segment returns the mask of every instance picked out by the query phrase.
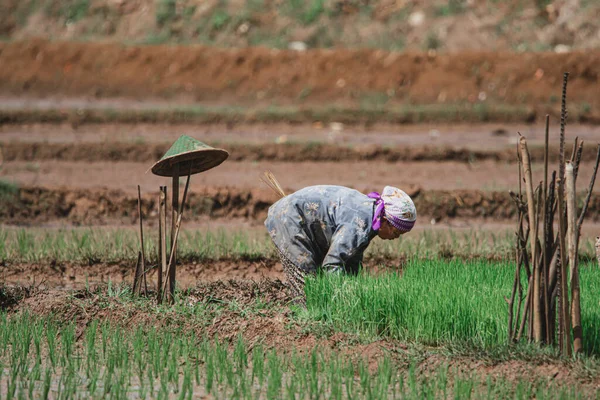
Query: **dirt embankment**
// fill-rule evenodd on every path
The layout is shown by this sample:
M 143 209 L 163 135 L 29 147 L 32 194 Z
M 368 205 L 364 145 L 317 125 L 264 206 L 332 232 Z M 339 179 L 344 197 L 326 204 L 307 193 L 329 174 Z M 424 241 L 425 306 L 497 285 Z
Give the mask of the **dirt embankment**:
M 406 1 L 390 0 L 331 0 L 294 2 L 277 0 L 179 0 L 175 1 L 137 0 L 124 1 L 110 0 L 3 0 L 0 16 L 0 36 L 13 39 L 42 36 L 65 40 L 76 40 L 163 43 L 206 43 L 221 47 L 245 47 L 258 45 L 276 48 L 288 47 L 331 48 L 339 47 L 414 50 L 427 49 L 449 51 L 476 49 L 497 51 L 517 49 L 521 51 L 568 48 L 583 49 L 597 49 L 600 42 L 598 32 L 598 4 L 593 1 L 504 1 L 491 4 L 485 1 L 459 1 L 443 2 L 435 0 Z
M 488 160 L 497 161 L 516 162 L 516 151 L 512 148 L 488 150 L 479 150 L 460 148 L 425 146 L 415 147 L 402 146 L 394 147 L 375 145 L 344 146 L 318 143 L 288 143 L 284 144 L 264 143 L 259 145 L 253 144 L 226 144 L 212 143 L 216 147 L 224 147 L 230 152 L 229 161 L 260 161 L 305 162 L 358 161 L 384 161 L 391 162 L 406 161 L 410 162 L 421 161 L 458 161 L 467 162 Z M 86 162 L 112 161 L 145 162 L 151 163 L 161 158 L 169 148 L 169 144 L 102 143 L 81 143 L 67 144 L 37 143 L 10 143 L 0 144 L 0 149 L 6 162 L 15 161 L 41 161 L 52 160 Z M 582 155 L 582 161 L 594 161 L 598 151 L 591 146 L 585 146 Z M 533 162 L 542 162 L 544 155 L 543 148 L 533 146 L 530 151 Z M 558 161 L 559 148 L 550 148 L 549 157 L 551 162 Z
M 194 102 L 219 102 L 223 104 L 246 104 L 253 105 L 278 103 L 321 104 L 353 105 L 359 107 L 384 109 L 394 105 L 474 103 L 482 106 L 504 104 L 541 110 L 556 109 L 559 105 L 562 72 L 570 71 L 569 94 L 572 114 L 578 111 L 591 116 L 598 112 L 599 99 L 597 95 L 599 52 L 587 52 L 559 54 L 541 53 L 528 54 L 467 52 L 454 54 L 431 55 L 412 53 L 393 53 L 377 50 L 310 50 L 305 52 L 279 51 L 264 48 L 222 49 L 199 46 L 126 46 L 108 43 L 71 43 L 35 40 L 0 44 L 0 93 L 7 95 L 52 95 L 106 97 L 118 96 L 141 99 L 156 98 Z
M 6 224 L 36 224 L 62 220 L 74 224 L 105 224 L 115 222 L 134 223 L 137 218 L 137 198 L 126 194 L 119 190 L 82 190 L 31 188 L 23 188 L 13 195 L 8 194 L 0 198 L 0 217 Z M 423 221 L 435 220 L 473 218 L 482 218 L 492 220 L 505 220 L 516 216 L 515 206 L 508 192 L 491 192 L 472 190 L 440 191 L 424 191 L 419 188 L 414 187 L 405 189 L 413 199 Z M 186 219 L 193 220 L 202 216 L 209 216 L 213 218 L 244 218 L 254 220 L 261 220 L 265 218 L 269 206 L 276 200 L 276 196 L 268 190 L 258 189 L 247 190 L 222 187 L 224 188 L 207 188 L 189 195 L 188 208 Z M 156 219 L 158 194 L 143 196 L 142 211 L 149 225 Z M 600 219 L 600 196 L 593 194 L 587 216 L 591 220 L 596 221 Z

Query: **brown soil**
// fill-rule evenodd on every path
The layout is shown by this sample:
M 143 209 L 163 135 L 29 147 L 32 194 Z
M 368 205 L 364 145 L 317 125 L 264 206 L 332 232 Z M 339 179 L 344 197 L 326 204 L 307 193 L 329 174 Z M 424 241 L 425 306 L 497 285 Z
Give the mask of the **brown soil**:
M 174 311 L 153 312 L 153 302 L 124 302 L 117 298 L 108 296 L 106 285 L 79 291 L 19 289 L 2 290 L 4 304 L 9 304 L 9 312 L 27 312 L 43 316 L 50 316 L 64 323 L 77 322 L 76 338 L 80 341 L 84 328 L 93 320 L 108 321 L 128 329 L 141 326 L 174 327 L 196 333 L 198 337 L 215 337 L 233 344 L 241 334 L 250 349 L 259 343 L 268 349 L 273 348 L 282 353 L 293 350 L 301 354 L 317 347 L 324 351 L 335 351 L 354 360 L 361 358 L 367 361 L 371 372 L 375 372 L 379 361 L 386 355 L 390 356 L 401 372 L 407 367 L 406 363 L 414 353 L 415 349 L 410 350 L 407 344 L 393 340 L 385 339 L 361 345 L 352 334 L 329 332 L 326 336 L 314 334 L 307 326 L 292 319 L 286 307 L 290 300 L 281 282 L 277 280 L 264 280 L 257 282 L 232 280 L 201 284 L 184 295 L 183 302 L 189 306 L 202 301 L 208 305 L 210 324 L 200 323 Z M 515 359 L 504 361 L 482 360 L 481 355 L 448 357 L 434 348 L 418 349 L 421 360 L 416 373 L 426 376 L 444 365 L 449 366 L 449 379 L 456 371 L 465 374 L 483 374 L 513 382 L 524 379 L 554 381 L 563 385 L 580 384 L 592 394 L 600 383 L 599 377 L 587 377 L 580 373 L 582 367 L 576 363 L 570 364 L 554 359 L 542 359 L 531 362 Z M 251 308 L 259 300 L 268 302 L 269 306 L 250 316 L 239 312 L 239 307 Z M 227 307 L 228 304 L 236 304 L 236 308 Z M 210 312 L 211 303 L 216 307 Z
M 193 176 L 190 188 L 192 194 L 205 187 L 216 187 L 226 184 L 230 189 L 241 190 L 263 189 L 267 188 L 258 178 L 265 169 L 273 171 L 281 183 L 290 191 L 317 184 L 332 184 L 350 187 L 363 191 L 374 189 L 382 190 L 387 184 L 404 188 L 421 187 L 425 191 L 456 190 L 505 191 L 518 189 L 518 182 L 515 178 L 518 168 L 517 164 L 491 161 L 459 162 L 455 161 L 437 162 L 433 161 L 392 163 L 384 161 L 298 162 L 243 161 L 239 162 L 227 162 L 211 171 Z M 108 162 L 88 162 L 37 161 L 33 162 L 8 162 L 0 171 L 0 178 L 24 187 L 40 186 L 50 189 L 62 188 L 96 190 L 119 190 L 128 195 L 136 195 L 138 183 L 143 193 L 154 190 L 168 181 L 146 172 L 152 163 Z M 580 182 L 589 183 L 592 171 L 592 163 L 584 162 L 581 166 Z M 537 165 L 534 171 L 536 177 L 543 173 Z
M 222 146 L 229 150 L 234 149 L 245 154 L 244 146 L 248 145 L 266 157 L 260 146 L 264 145 L 268 148 L 274 144 L 283 144 L 277 151 L 285 151 L 288 145 L 292 149 L 304 146 L 317 149 L 337 146 L 341 151 L 377 149 L 410 157 L 404 153 L 404 148 L 415 148 L 418 152 L 428 147 L 439 153 L 446 149 L 461 152 L 465 150 L 480 154 L 492 152 L 514 151 L 519 132 L 525 136 L 532 147 L 544 146 L 544 124 L 478 123 L 474 124 L 454 123 L 430 123 L 399 125 L 380 122 L 372 126 L 316 123 L 310 124 L 271 123 L 267 124 L 189 124 L 173 125 L 162 123 L 119 124 L 115 123 L 78 125 L 37 123 L 16 125 L 0 124 L 0 136 L 2 145 L 34 144 L 57 145 L 84 146 L 98 145 L 117 150 L 118 146 L 138 145 L 141 152 L 159 146 L 167 146 L 173 143 L 183 132 L 213 146 Z M 568 139 L 579 137 L 592 147 L 600 136 L 600 126 L 568 123 L 566 131 Z M 555 148 L 559 140 L 559 119 L 551 119 L 550 142 Z M 7 105 L 7 100 L 0 98 L 0 108 Z M 95 152 L 105 147 L 93 147 Z M 145 158 L 142 153 L 134 156 Z M 48 99 L 53 105 L 56 99 Z M 231 158 L 237 154 L 232 151 Z
M 101 225 L 117 222 L 133 224 L 137 218 L 137 197 L 129 195 L 119 190 L 48 189 L 33 187 L 19 189 L 18 194 L 3 196 L 0 200 L 0 216 L 6 224 L 33 224 L 46 223 L 59 220 L 74 224 L 96 224 Z M 424 191 L 417 187 L 404 187 L 413 199 L 423 221 L 451 219 L 480 218 L 491 220 L 503 220 L 512 218 L 516 215 L 514 203 L 507 192 L 489 192 L 476 190 Z M 223 187 L 212 187 L 190 194 L 186 216 L 186 221 L 192 221 L 208 214 L 212 218 L 245 218 L 261 220 L 265 218 L 269 206 L 276 200 L 276 196 L 268 189 L 255 189 L 245 190 Z M 142 210 L 148 224 L 152 224 L 156 216 L 158 193 L 143 195 Z M 587 214 L 589 220 L 596 221 L 600 218 L 600 196 L 593 194 Z
M 113 284 L 132 283 L 135 260 L 129 260 L 116 263 L 97 263 L 89 265 L 70 262 L 56 262 L 0 265 L 0 272 L 4 283 L 19 286 L 58 289 L 83 289 L 88 285 L 107 284 L 110 280 Z M 245 280 L 278 279 L 283 279 L 283 271 L 280 263 L 273 259 L 266 259 L 253 261 L 243 260 L 223 260 L 179 261 L 177 268 L 178 277 L 177 282 L 178 286 L 184 289 L 196 286 L 200 282 L 214 282 L 222 280 L 239 279 Z M 156 270 L 152 269 L 148 274 L 148 286 L 155 290 Z
M 425 146 L 418 147 L 370 145 L 344 146 L 320 143 L 289 143 L 285 144 L 265 143 L 256 145 L 211 143 L 215 147 L 224 147 L 231 154 L 227 161 L 258 161 L 309 162 L 373 161 L 396 162 L 433 161 L 437 162 L 450 161 L 472 162 L 486 160 L 512 162 L 516 162 L 516 153 L 514 148 L 479 150 L 460 148 Z M 170 144 L 100 143 L 64 143 L 59 144 L 43 143 L 20 143 L 8 142 L 1 146 L 5 162 L 18 161 L 41 161 L 52 160 L 86 162 L 116 162 L 120 161 L 152 163 L 161 158 L 169 148 Z M 582 161 L 595 161 L 596 149 L 589 145 L 584 148 Z M 533 147 L 531 150 L 532 162 L 543 162 L 544 153 L 543 148 Z M 550 148 L 550 162 L 558 161 L 558 148 Z
M 198 102 L 219 102 L 223 104 L 269 104 L 301 98 L 304 103 L 321 104 L 335 102 L 338 106 L 369 103 L 373 106 L 380 106 L 380 97 L 385 96 L 385 105 L 480 102 L 484 104 L 511 104 L 544 111 L 557 108 L 563 71 L 569 71 L 569 101 L 579 107 L 585 104 L 585 112 L 591 115 L 598 112 L 598 75 L 595 67 L 599 61 L 600 54 L 596 52 L 558 54 L 462 53 L 432 56 L 410 53 L 389 53 L 373 50 L 310 50 L 306 52 L 278 51 L 262 48 L 227 50 L 197 46 L 149 46 L 137 47 L 106 43 L 75 43 L 34 40 L 0 44 L 0 92 L 4 94 L 31 95 L 58 95 L 102 97 L 157 98 Z

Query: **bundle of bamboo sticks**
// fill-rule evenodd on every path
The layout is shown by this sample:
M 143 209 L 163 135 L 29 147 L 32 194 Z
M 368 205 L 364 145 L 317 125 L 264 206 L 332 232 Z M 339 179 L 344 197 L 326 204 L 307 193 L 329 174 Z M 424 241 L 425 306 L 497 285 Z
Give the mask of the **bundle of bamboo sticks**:
M 173 213 L 173 221 L 171 225 L 170 245 L 168 244 L 167 225 L 167 186 L 160 186 L 158 205 L 159 224 L 158 245 L 158 261 L 156 266 L 151 266 L 147 268 L 144 247 L 143 224 L 142 216 L 140 187 L 138 184 L 138 209 L 139 219 L 140 249 L 134 275 L 133 290 L 134 295 L 141 295 L 143 286 L 143 294 L 148 296 L 147 274 L 153 267 L 157 269 L 156 299 L 159 304 L 166 300 L 170 303 L 174 302 L 176 282 L 177 247 L 183 213 L 190 183 L 191 167 L 188 173 L 182 201 L 178 202 L 179 182 L 179 174 L 173 180 L 173 199 L 172 203 Z
M 558 345 L 562 354 L 569 356 L 572 352 L 581 353 L 583 349 L 582 336 L 578 263 L 579 236 L 591 196 L 600 159 L 600 144 L 584 204 L 578 216 L 576 205 L 576 182 L 584 144 L 576 138 L 570 160 L 565 159 L 566 92 L 569 73 L 565 73 L 562 92 L 558 178 L 555 170 L 548 183 L 548 160 L 549 116 L 546 116 L 544 171 L 543 180 L 534 188 L 530 156 L 525 136 L 520 136 L 517 152 L 519 164 L 519 194 L 510 193 L 517 207 L 518 223 L 516 234 L 516 268 L 511 297 L 507 301 L 509 307 L 508 320 L 508 339 L 515 343 L 525 337 L 530 341 Z M 558 232 L 554 231 L 556 218 L 558 221 Z M 522 184 L 525 184 L 525 198 L 522 192 Z M 542 229 L 541 236 L 539 231 L 540 223 Z

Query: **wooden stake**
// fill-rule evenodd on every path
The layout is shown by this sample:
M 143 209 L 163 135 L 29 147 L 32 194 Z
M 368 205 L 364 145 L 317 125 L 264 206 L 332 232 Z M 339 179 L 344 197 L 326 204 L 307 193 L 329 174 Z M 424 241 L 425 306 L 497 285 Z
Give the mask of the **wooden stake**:
M 169 296 L 169 301 L 173 301 L 176 284 L 177 248 L 174 240 L 179 208 L 179 164 L 175 164 L 173 168 L 172 187 L 172 214 L 171 237 L 171 247 L 170 260 L 168 268 Z
M 508 300 L 509 311 L 508 318 L 508 336 L 509 342 L 513 342 L 515 339 L 515 333 L 517 326 L 513 327 L 514 311 L 514 302 L 516 294 L 520 284 L 520 271 L 523 260 L 522 261 L 521 240 L 517 233 L 516 252 L 516 259 L 517 261 L 515 270 L 515 274 L 513 284 L 513 288 L 511 294 L 510 300 Z M 517 210 L 518 214 L 519 226 L 518 231 L 521 232 L 522 230 L 523 218 L 523 214 L 521 211 L 520 205 L 517 202 Z M 520 309 L 517 309 L 517 321 L 520 314 Z
M 567 356 L 571 356 L 570 335 L 569 300 L 567 277 L 567 267 L 566 252 L 567 252 L 565 236 L 566 223 L 564 215 L 564 193 L 563 184 L 560 177 L 557 182 L 559 186 L 558 191 L 559 234 L 560 254 L 560 264 L 559 268 L 560 276 L 560 305 L 559 318 L 561 329 L 561 353 Z
M 134 274 L 133 286 L 132 290 L 135 295 L 139 294 L 140 281 L 139 277 L 141 274 L 140 270 L 141 272 L 142 267 L 141 262 L 142 256 L 140 251 L 138 251 L 138 257 Z
M 533 337 L 536 342 L 542 341 L 542 313 L 540 291 L 540 270 L 538 260 L 537 251 L 538 229 L 536 216 L 537 212 L 534 196 L 530 158 L 525 137 L 521 136 L 519 140 L 523 164 L 523 168 L 528 206 L 528 211 L 529 225 L 531 229 L 530 243 L 531 247 L 531 262 L 533 270 L 533 300 L 532 304 L 533 308 L 533 312 L 531 316 L 533 319 Z
M 567 161 L 566 168 L 566 185 L 568 232 L 567 236 L 568 240 L 570 281 L 571 291 L 571 311 L 573 331 L 573 351 L 576 353 L 581 353 L 583 349 L 582 344 L 582 334 L 580 308 L 580 294 L 577 263 L 578 264 L 577 246 L 578 247 L 576 220 L 577 215 L 576 204 L 576 188 L 573 163 Z
M 134 293 L 139 295 L 141 291 L 142 278 L 145 281 L 145 277 L 146 271 L 144 244 L 143 233 L 143 220 L 141 206 L 141 192 L 140 185 L 138 185 L 138 204 L 139 226 L 139 232 L 141 251 L 141 269 L 137 273 L 136 279 L 137 283 L 134 288 Z M 147 283 L 145 282 L 146 285 L 145 293 L 147 293 Z
M 542 278 L 543 288 L 544 320 L 545 324 L 545 339 L 546 343 L 550 343 L 551 341 L 549 309 L 549 303 L 548 266 L 548 251 L 547 244 L 549 240 L 547 227 L 548 223 L 547 219 L 548 215 L 547 209 L 548 183 L 549 134 L 549 115 L 546 115 L 545 134 L 544 159 L 544 177 L 543 186 L 542 221 L 543 226 L 542 241 L 542 270 L 543 280 Z
M 520 325 L 517 336 L 516 341 L 519 341 L 522 336 L 524 329 L 525 323 L 529 314 L 530 310 L 530 305 L 533 283 L 533 275 L 528 281 L 528 288 L 526 296 L 526 300 L 522 317 Z
M 184 191 L 183 200 L 181 203 L 178 213 L 178 218 L 175 224 L 175 232 L 172 239 L 171 247 L 171 251 L 168 266 L 167 275 L 171 277 L 172 271 L 175 267 L 175 260 L 177 244 L 177 239 L 179 234 L 183 211 L 187 196 L 190 181 L 191 173 L 187 177 L 187 179 Z M 173 302 L 174 298 L 174 292 L 170 293 L 170 297 L 169 301 Z M 169 284 L 173 285 L 173 282 L 169 280 Z M 189 171 L 191 172 L 191 167 Z
M 159 252 L 159 258 L 157 278 L 157 302 L 161 304 L 162 300 L 163 272 L 167 270 L 166 259 L 167 261 L 166 238 L 166 186 L 161 186 L 159 196 L 159 244 L 158 248 Z
M 563 355 L 571 356 L 570 335 L 569 298 L 567 280 L 567 264 L 566 260 L 567 254 L 567 250 L 565 241 L 566 229 L 566 213 L 564 201 L 565 191 L 564 192 L 565 178 L 565 129 L 567 116 L 566 101 L 567 88 L 569 73 L 564 73 L 561 101 L 561 121 L 560 125 L 559 166 L 558 193 L 559 229 L 560 255 L 561 259 L 560 267 L 561 277 L 560 289 L 561 295 L 561 310 L 560 315 L 562 319 L 561 329 L 562 331 L 562 346 L 561 350 Z

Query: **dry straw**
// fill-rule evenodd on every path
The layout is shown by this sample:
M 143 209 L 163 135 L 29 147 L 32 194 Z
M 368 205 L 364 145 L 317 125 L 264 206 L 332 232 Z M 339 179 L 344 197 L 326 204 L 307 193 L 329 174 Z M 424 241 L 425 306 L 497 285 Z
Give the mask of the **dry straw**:
M 281 198 L 285 197 L 286 195 L 284 191 L 274 175 L 270 170 L 266 170 L 260 177 L 263 182 L 270 188 Z

